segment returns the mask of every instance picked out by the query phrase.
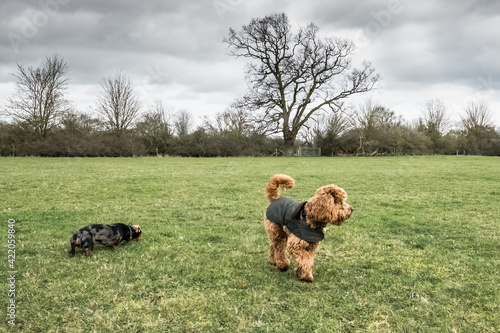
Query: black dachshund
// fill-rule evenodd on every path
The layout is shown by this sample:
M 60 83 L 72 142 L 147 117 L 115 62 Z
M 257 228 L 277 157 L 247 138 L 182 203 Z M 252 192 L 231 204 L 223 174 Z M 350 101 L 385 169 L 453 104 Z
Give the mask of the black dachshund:
M 130 226 L 120 223 L 107 225 L 101 224 L 94 224 L 84 227 L 74 234 L 70 241 L 71 245 L 70 257 L 75 256 L 75 247 L 85 248 L 86 252 L 86 256 L 92 256 L 92 252 L 94 248 L 94 244 L 97 243 L 112 246 L 116 245 L 123 241 L 128 241 L 132 240 L 139 241 L 141 238 L 141 229 L 139 225 L 134 225 Z

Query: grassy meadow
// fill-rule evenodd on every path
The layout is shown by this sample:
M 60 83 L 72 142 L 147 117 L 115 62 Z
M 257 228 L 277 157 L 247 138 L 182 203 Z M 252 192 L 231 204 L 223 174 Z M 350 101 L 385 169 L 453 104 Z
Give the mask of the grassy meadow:
M 500 325 L 500 158 L 452 156 L 426 157 L 346 158 L 222 158 L 206 159 L 184 158 L 0 158 L 0 179 L 1 263 L 0 301 L 4 312 L 0 331 L 25 332 L 497 332 Z M 305 201 L 322 185 L 334 183 L 344 188 L 355 211 L 350 219 L 340 227 L 329 227 L 317 254 L 314 269 L 315 283 L 308 284 L 297 281 L 294 269 L 281 273 L 267 262 L 268 240 L 262 223 L 267 205 L 264 190 L 268 180 L 274 173 L 285 173 L 296 179 L 296 187 L 284 193 L 288 198 Z M 70 236 L 88 223 L 117 223 L 140 224 L 143 230 L 142 242 L 125 243 L 113 249 L 97 245 L 92 258 L 87 258 L 81 248 L 73 259 L 68 257 Z M 15 219 L 16 258 L 15 262 L 16 326 L 7 324 L 8 289 L 7 232 L 9 219 Z

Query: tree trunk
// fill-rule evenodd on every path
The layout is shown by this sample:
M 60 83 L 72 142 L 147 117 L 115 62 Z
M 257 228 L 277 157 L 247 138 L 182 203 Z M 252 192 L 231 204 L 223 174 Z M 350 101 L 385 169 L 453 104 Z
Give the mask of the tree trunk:
M 295 139 L 296 141 L 296 135 L 292 130 L 291 132 L 288 128 L 284 128 L 283 133 L 284 144 L 286 152 L 287 155 L 291 156 L 293 154 Z

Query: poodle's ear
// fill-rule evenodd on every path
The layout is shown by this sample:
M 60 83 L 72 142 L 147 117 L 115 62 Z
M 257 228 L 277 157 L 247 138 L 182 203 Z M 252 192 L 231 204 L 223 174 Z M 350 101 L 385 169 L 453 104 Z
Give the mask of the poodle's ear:
M 312 221 L 331 223 L 335 225 L 340 225 L 349 217 L 352 210 L 351 206 L 344 203 L 347 198 L 346 192 L 341 188 L 333 184 L 331 185 L 323 186 L 317 190 L 315 196 L 310 199 L 306 205 L 306 214 Z
M 346 200 L 347 199 L 347 195 L 345 191 L 341 188 L 337 186 L 332 184 L 332 185 L 323 186 L 317 190 L 316 195 L 331 195 L 334 199 L 335 203 L 340 203 Z
M 335 218 L 335 213 L 333 208 L 335 204 L 332 196 L 324 193 L 318 194 L 318 192 L 315 196 L 309 199 L 305 206 L 305 209 L 307 218 L 317 222 L 327 222 L 331 223 Z

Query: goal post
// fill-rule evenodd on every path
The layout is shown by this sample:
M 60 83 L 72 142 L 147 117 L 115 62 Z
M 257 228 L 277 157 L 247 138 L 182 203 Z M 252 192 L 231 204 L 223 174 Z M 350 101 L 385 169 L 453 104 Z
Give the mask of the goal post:
M 297 156 L 304 157 L 312 157 L 321 156 L 321 148 L 319 147 L 313 147 L 299 146 L 297 150 Z

